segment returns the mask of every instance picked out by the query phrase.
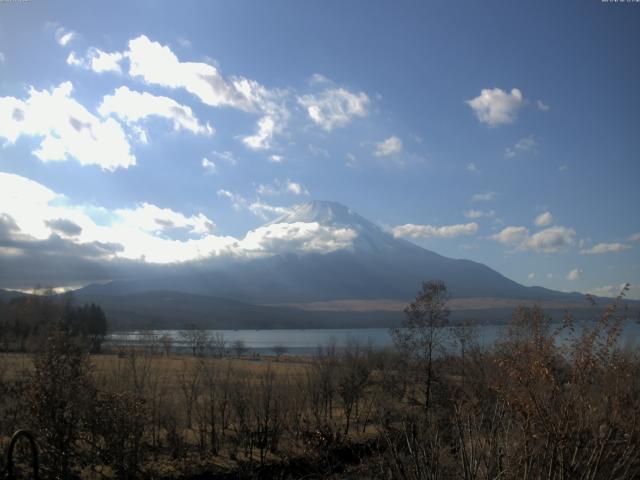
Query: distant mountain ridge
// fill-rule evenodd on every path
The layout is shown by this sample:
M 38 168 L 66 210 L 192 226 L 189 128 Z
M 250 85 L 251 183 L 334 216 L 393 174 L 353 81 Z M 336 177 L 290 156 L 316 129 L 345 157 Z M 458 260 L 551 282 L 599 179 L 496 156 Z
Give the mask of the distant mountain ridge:
M 356 234 L 349 247 L 326 253 L 284 253 L 264 258 L 232 262 L 216 265 L 177 269 L 161 275 L 150 275 L 102 285 L 91 285 L 80 290 L 84 294 L 91 292 L 95 295 L 137 293 L 152 290 L 173 290 L 195 294 L 217 296 L 255 304 L 293 303 L 348 299 L 371 299 L 382 298 L 404 300 L 412 298 L 423 280 L 443 279 L 454 297 L 479 297 L 541 299 L 580 299 L 582 294 L 558 292 L 541 287 L 526 287 L 511 280 L 485 265 L 468 260 L 448 258 L 404 240 L 397 238 L 342 204 L 328 201 L 315 201 L 298 206 L 292 211 L 266 224 L 270 226 L 288 223 L 314 223 L 333 229 L 348 229 Z

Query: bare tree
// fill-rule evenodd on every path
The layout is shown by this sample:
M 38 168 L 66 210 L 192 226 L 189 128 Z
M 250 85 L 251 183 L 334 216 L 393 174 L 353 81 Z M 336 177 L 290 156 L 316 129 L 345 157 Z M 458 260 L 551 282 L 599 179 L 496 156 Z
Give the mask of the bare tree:
M 169 357 L 172 351 L 173 345 L 173 338 L 169 335 L 165 334 L 160 337 L 160 342 L 162 346 L 164 353 L 166 357 Z
M 283 355 L 287 353 L 288 349 L 287 347 L 281 344 L 278 344 L 273 347 L 273 351 L 276 355 L 279 360 L 282 355 Z
M 439 345 L 439 336 L 442 327 L 448 324 L 450 311 L 447 305 L 449 298 L 444 282 L 434 280 L 423 283 L 421 292 L 419 292 L 414 301 L 407 306 L 404 311 L 406 317 L 400 328 L 391 329 L 391 334 L 396 346 L 418 362 L 422 371 L 425 390 L 424 407 L 427 413 L 429 410 L 434 372 L 433 368 L 434 352 Z
M 226 354 L 227 343 L 224 335 L 220 332 L 216 332 L 211 338 L 210 343 L 213 351 L 213 355 L 218 358 L 223 358 Z
M 244 355 L 248 350 L 248 349 L 245 342 L 241 339 L 236 339 L 232 344 L 232 348 L 238 358 Z
M 180 336 L 190 349 L 191 349 L 193 356 L 203 356 L 210 344 L 211 340 L 209 332 L 205 330 L 193 328 L 188 328 L 181 331 Z

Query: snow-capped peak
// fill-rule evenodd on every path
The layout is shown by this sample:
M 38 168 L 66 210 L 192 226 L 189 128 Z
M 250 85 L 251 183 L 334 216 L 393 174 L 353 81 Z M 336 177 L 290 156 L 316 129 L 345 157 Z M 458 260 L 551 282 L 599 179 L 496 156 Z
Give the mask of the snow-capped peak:
M 332 201 L 312 201 L 295 206 L 292 211 L 274 220 L 268 224 L 295 223 L 299 222 L 306 223 L 317 223 L 324 227 L 337 228 L 347 228 L 356 232 L 357 236 L 353 242 L 353 249 L 380 252 L 401 246 L 405 246 L 405 242 L 398 240 L 375 224 L 361 216 L 343 204 Z

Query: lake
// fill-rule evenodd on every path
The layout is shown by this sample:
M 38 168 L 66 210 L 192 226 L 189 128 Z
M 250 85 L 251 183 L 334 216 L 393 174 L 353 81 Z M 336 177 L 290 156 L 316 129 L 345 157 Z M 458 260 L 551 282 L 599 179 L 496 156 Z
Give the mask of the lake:
M 361 345 L 369 345 L 374 348 L 379 349 L 392 346 L 393 342 L 388 329 L 382 328 L 362 328 L 358 329 L 285 329 L 263 330 L 208 330 L 209 335 L 222 334 L 228 346 L 238 340 L 242 340 L 250 353 L 271 355 L 276 345 L 285 347 L 288 354 L 297 355 L 310 355 L 317 351 L 318 346 L 325 346 L 334 341 L 339 349 L 352 339 L 358 340 Z M 188 350 L 188 344 L 181 336 L 181 330 L 157 330 L 149 332 L 118 332 L 108 335 L 107 345 L 115 346 L 124 345 L 142 345 L 166 335 L 172 338 L 174 351 Z M 489 346 L 505 332 L 506 325 L 483 325 L 475 327 L 477 342 L 482 346 Z M 636 346 L 640 337 L 640 324 L 635 321 L 627 321 L 619 342 L 623 346 Z M 459 348 L 453 328 L 447 327 L 442 332 L 443 343 L 450 348 Z M 580 331 L 580 323 L 575 330 Z

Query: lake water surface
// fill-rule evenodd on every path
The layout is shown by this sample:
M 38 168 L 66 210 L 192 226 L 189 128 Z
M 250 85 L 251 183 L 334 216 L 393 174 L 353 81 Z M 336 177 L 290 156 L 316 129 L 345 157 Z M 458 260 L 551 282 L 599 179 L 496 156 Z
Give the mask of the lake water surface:
M 285 347 L 288 354 L 299 355 L 307 355 L 315 353 L 319 346 L 325 346 L 333 342 L 338 348 L 343 347 L 351 340 L 356 340 L 363 346 L 369 345 L 374 348 L 379 349 L 393 346 L 393 341 L 387 328 L 362 328 L 358 329 L 304 329 L 244 330 L 208 330 L 209 335 L 222 334 L 229 348 L 233 342 L 240 340 L 244 342 L 249 352 L 263 354 L 272 354 L 275 346 Z M 188 350 L 188 344 L 182 336 L 180 330 L 157 330 L 149 332 L 115 332 L 107 338 L 108 345 L 142 345 L 166 335 L 172 338 L 173 348 L 177 351 Z M 478 344 L 482 346 L 489 346 L 502 336 L 506 329 L 506 325 L 484 325 L 474 327 L 474 335 Z M 620 345 L 625 346 L 637 346 L 640 339 L 640 323 L 633 321 L 627 321 L 620 338 Z M 443 330 L 441 336 L 444 344 L 450 348 L 458 348 L 459 342 L 454 329 L 448 327 Z

